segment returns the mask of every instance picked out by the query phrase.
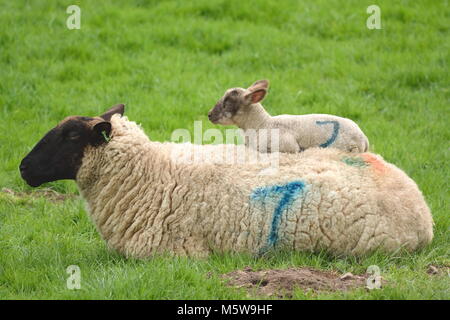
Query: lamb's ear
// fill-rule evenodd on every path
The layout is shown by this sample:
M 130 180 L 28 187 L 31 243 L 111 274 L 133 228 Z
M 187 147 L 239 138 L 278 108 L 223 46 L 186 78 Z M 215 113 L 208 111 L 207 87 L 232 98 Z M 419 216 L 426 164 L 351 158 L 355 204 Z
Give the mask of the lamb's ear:
M 259 80 L 253 83 L 248 89 L 250 91 L 254 91 L 258 89 L 265 89 L 267 90 L 269 86 L 269 81 L 264 79 L 263 80 Z
M 124 108 L 125 108 L 124 104 L 118 104 L 112 107 L 102 115 L 100 117 L 107 121 L 110 121 L 112 116 L 113 115 L 117 113 L 121 115 L 121 117 L 124 113 Z
M 246 94 L 245 96 L 245 100 L 250 104 L 254 104 L 259 102 L 263 100 L 267 92 L 267 90 L 265 89 L 258 89 L 256 90 Z
M 98 145 L 105 142 L 108 142 L 110 137 L 112 127 L 110 122 L 108 121 L 100 121 L 93 126 L 94 137 L 93 138 L 93 143 L 94 145 Z

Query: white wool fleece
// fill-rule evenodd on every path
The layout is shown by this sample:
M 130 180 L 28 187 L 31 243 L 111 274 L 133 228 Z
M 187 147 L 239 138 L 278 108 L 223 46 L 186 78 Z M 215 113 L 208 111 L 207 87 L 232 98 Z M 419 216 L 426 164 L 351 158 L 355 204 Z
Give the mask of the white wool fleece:
M 432 240 L 433 235 L 431 214 L 417 185 L 401 170 L 371 152 L 356 155 L 333 149 L 314 148 L 297 155 L 281 154 L 279 172 L 276 176 L 257 175 L 262 166 L 255 164 L 224 165 L 207 163 L 185 164 L 173 162 L 169 150 L 174 145 L 151 142 L 139 126 L 115 114 L 111 119 L 112 127 L 111 140 L 100 147 L 87 147 L 76 180 L 82 195 L 87 201 L 90 215 L 102 237 L 110 247 L 127 256 L 143 258 L 162 251 L 178 255 L 205 256 L 214 251 L 261 253 L 271 249 L 279 249 L 316 251 L 325 250 L 333 254 L 359 255 L 378 249 L 387 252 L 393 252 L 401 248 L 412 251 L 424 246 Z

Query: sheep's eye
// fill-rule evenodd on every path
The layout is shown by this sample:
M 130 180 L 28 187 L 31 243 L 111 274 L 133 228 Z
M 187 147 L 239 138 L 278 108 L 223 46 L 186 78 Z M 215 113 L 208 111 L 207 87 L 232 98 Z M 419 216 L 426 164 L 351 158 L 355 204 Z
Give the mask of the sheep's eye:
M 80 138 L 80 134 L 78 132 L 74 131 L 70 131 L 67 135 L 68 139 L 71 140 L 76 140 Z

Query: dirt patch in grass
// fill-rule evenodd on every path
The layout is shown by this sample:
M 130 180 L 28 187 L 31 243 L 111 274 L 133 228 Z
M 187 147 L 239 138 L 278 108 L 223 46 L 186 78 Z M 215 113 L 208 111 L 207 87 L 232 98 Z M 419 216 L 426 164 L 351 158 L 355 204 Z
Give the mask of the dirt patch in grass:
M 268 270 L 254 271 L 248 267 L 242 270 L 238 270 L 222 275 L 222 278 L 228 280 L 226 285 L 239 288 L 245 288 L 259 295 L 285 297 L 290 297 L 295 288 L 299 288 L 304 290 L 321 291 L 345 291 L 361 287 L 365 287 L 367 279 L 369 275 L 354 275 L 350 273 L 340 274 L 336 272 L 319 270 L 310 268 L 291 268 L 282 270 L 276 269 Z
M 53 202 L 60 202 L 64 201 L 68 199 L 73 199 L 77 196 L 74 194 L 62 194 L 55 191 L 47 188 L 34 191 L 30 192 L 18 192 L 8 188 L 2 188 L 1 191 L 3 193 L 16 198 L 39 198 L 43 197 Z
M 427 273 L 430 275 L 449 275 L 450 277 L 450 265 L 435 265 L 431 264 L 428 266 Z

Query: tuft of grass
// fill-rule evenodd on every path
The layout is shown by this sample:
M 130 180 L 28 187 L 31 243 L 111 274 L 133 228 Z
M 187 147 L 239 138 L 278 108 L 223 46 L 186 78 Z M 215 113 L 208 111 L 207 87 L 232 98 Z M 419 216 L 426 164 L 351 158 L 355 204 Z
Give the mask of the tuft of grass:
M 450 278 L 445 275 L 427 275 L 428 265 L 449 265 L 449 157 L 450 143 L 449 115 L 449 35 L 447 2 L 378 0 L 382 15 L 382 30 L 368 30 L 365 26 L 367 1 L 270 1 L 246 2 L 234 0 L 164 1 L 153 0 L 78 2 L 81 9 L 81 30 L 68 30 L 65 25 L 67 1 L 38 0 L 30 2 L 0 1 L 0 60 L 0 188 L 9 188 L 25 195 L 20 197 L 0 193 L 0 299 L 248 299 L 247 292 L 225 286 L 218 275 L 249 266 L 258 269 L 306 266 L 342 272 L 364 273 L 371 264 L 379 266 L 386 283 L 381 289 L 326 293 L 295 292 L 293 299 L 450 299 Z M 140 122 L 153 140 L 170 140 L 173 129 L 186 128 L 193 132 L 193 120 L 203 120 L 203 129 L 218 128 L 207 121 L 207 113 L 227 88 L 248 85 L 261 78 L 271 79 L 271 88 L 264 105 L 271 114 L 329 113 L 354 119 L 369 137 L 372 150 L 406 171 L 418 184 L 430 206 L 435 223 L 433 243 L 419 252 L 388 255 L 377 253 L 363 257 L 335 257 L 322 253 L 281 252 L 262 258 L 233 254 L 214 255 L 202 260 L 162 256 L 140 261 L 124 258 L 109 250 L 91 223 L 82 200 L 74 197 L 62 202 L 25 196 L 31 189 L 21 180 L 18 170 L 19 162 L 45 133 L 65 117 L 73 114 L 95 116 L 120 101 L 126 104 L 129 118 Z M 81 290 L 67 290 L 66 267 L 77 264 L 81 270 Z M 78 194 L 72 181 L 58 181 L 42 186 L 64 194 Z

